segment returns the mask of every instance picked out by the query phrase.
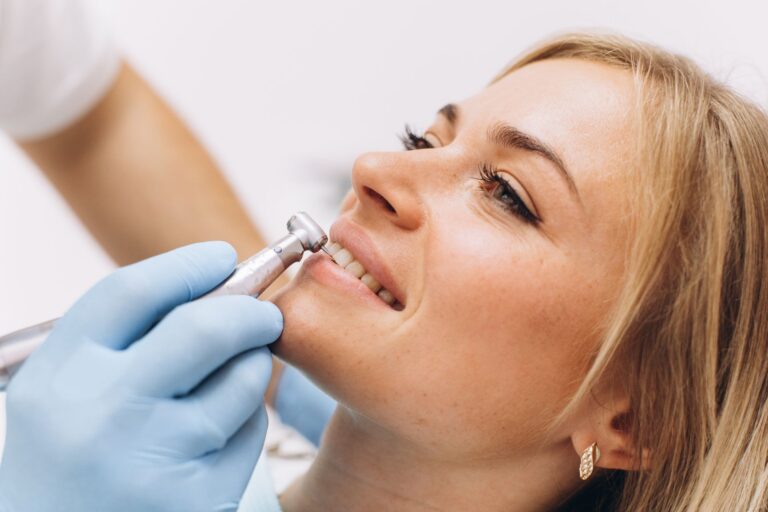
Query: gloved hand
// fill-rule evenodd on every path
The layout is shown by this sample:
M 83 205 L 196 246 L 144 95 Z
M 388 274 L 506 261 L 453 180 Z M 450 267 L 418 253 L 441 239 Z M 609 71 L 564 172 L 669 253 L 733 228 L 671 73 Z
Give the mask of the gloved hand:
M 244 296 L 217 297 L 185 304 L 216 286 L 232 272 L 237 257 L 228 243 L 212 242 L 190 246 L 123 268 L 97 284 L 71 308 L 37 352 L 26 362 L 8 387 L 6 446 L 0 470 L 0 509 L 10 512 L 235 511 L 263 446 L 267 420 L 261 401 L 271 374 L 271 353 L 263 346 L 275 340 L 282 331 L 282 317 L 275 305 Z
M 319 446 L 324 431 L 337 405 L 336 401 L 324 392 L 296 368 L 286 364 L 279 378 L 279 382 L 276 392 L 274 406 L 282 422 L 294 428 L 316 446 Z

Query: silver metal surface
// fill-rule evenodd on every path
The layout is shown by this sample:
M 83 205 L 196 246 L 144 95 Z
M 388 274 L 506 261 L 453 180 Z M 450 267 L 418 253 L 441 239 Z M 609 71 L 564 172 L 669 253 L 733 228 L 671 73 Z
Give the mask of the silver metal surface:
M 0 337 L 0 391 L 4 390 L 15 372 L 32 352 L 46 339 L 58 319 L 53 319 L 21 329 Z
M 230 276 L 218 287 L 197 299 L 226 295 L 250 295 L 257 298 L 271 284 L 293 263 L 300 261 L 305 251 L 317 252 L 327 243 L 328 237 L 319 225 L 305 212 L 299 212 L 290 218 L 287 224 L 289 234 L 238 265 Z M 13 375 L 30 354 L 46 339 L 58 319 L 54 319 L 18 330 L 0 337 L 0 391 L 4 391 Z
M 290 218 L 287 224 L 289 232 L 293 234 L 299 238 L 305 250 L 309 250 L 314 253 L 321 249 L 321 247 L 327 243 L 328 237 L 321 227 L 305 212 L 299 212 Z
M 270 246 L 238 265 L 232 274 L 218 287 L 200 298 L 205 298 L 226 295 L 250 295 L 257 298 L 287 267 L 287 266 L 274 246 Z M 287 235 L 279 243 L 287 239 L 298 240 L 294 235 Z M 298 257 L 301 258 L 302 250 Z M 301 249 L 301 243 L 297 244 Z

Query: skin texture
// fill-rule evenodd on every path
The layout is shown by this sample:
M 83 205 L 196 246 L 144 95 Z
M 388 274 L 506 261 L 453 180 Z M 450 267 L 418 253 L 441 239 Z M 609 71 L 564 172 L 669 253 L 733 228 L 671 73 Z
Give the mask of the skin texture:
M 627 230 L 628 167 L 631 163 L 633 80 L 627 72 L 599 64 L 573 60 L 552 60 L 527 65 L 459 104 L 454 125 L 440 114 L 424 136 L 436 147 L 405 152 L 362 154 L 353 165 L 353 189 L 343 204 L 341 216 L 367 233 L 404 294 L 404 311 L 381 309 L 317 278 L 305 267 L 275 299 L 285 316 L 285 331 L 274 349 L 278 355 L 303 370 L 340 402 L 312 469 L 280 498 L 286 512 L 317 510 L 546 510 L 578 488 L 578 453 L 596 440 L 602 449 L 602 467 L 627 468 L 631 463 L 625 434 L 611 428 L 611 420 L 628 409 L 620 393 L 611 388 L 555 426 L 554 422 L 583 377 L 622 282 Z M 502 122 L 543 140 L 562 158 L 579 192 L 574 196 L 553 164 L 537 152 L 497 146 L 488 140 L 487 131 Z M 482 163 L 494 165 L 542 221 L 537 227 L 525 222 L 504 207 L 477 179 Z

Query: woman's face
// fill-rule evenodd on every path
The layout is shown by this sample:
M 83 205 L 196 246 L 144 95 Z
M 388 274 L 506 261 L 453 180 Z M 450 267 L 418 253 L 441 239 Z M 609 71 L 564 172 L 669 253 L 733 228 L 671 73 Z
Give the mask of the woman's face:
M 512 73 L 463 102 L 442 109 L 422 138 L 414 137 L 411 151 L 367 153 L 359 157 L 353 167 L 353 189 L 343 203 L 341 215 L 330 231 L 330 240 L 338 240 L 404 307 L 390 307 L 324 254 L 314 255 L 275 300 L 285 315 L 285 330 L 274 351 L 306 372 L 354 414 L 428 449 L 453 457 L 502 456 L 536 446 L 579 383 L 622 282 L 628 217 L 625 210 L 631 151 L 632 78 L 628 72 L 596 63 L 562 59 L 534 63 Z M 569 436 L 568 421 L 556 435 Z

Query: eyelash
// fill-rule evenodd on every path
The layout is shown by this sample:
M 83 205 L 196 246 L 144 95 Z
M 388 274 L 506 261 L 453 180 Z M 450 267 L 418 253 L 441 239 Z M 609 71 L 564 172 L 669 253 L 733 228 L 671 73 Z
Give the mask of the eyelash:
M 415 133 L 411 127 L 406 124 L 403 133 L 398 136 L 406 151 L 421 149 L 427 149 L 435 147 L 421 134 Z
M 525 204 L 511 185 L 492 165 L 485 163 L 480 166 L 478 179 L 481 183 L 481 187 L 488 196 L 497 200 L 502 207 L 518 217 L 525 222 L 535 226 L 541 221 Z M 403 133 L 399 137 L 406 151 L 431 148 L 435 147 L 422 135 L 415 133 L 407 124 Z M 501 192 L 500 196 L 495 195 L 497 191 Z

